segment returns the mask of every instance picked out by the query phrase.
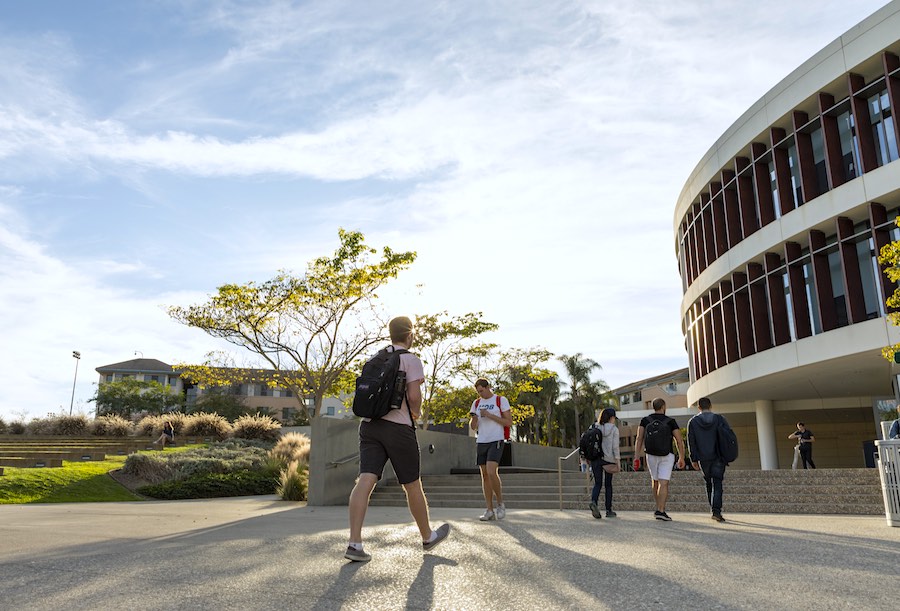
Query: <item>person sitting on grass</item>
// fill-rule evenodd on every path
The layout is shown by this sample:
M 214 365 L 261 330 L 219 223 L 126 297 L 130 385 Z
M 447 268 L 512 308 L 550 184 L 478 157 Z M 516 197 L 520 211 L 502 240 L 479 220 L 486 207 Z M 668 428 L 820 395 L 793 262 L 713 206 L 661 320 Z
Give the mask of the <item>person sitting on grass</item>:
M 164 451 L 166 442 L 174 443 L 174 428 L 170 421 L 166 420 L 164 424 L 162 433 L 158 439 L 153 442 L 154 445 L 161 444 Z

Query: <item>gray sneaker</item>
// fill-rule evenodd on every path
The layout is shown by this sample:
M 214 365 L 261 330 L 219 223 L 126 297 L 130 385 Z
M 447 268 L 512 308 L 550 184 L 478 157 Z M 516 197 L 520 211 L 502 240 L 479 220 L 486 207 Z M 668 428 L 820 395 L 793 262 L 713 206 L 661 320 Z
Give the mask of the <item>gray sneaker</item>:
M 495 510 L 495 515 L 497 520 L 501 520 L 505 518 L 506 512 L 505 505 L 501 504 Z
M 423 548 L 425 552 L 430 551 L 447 538 L 450 531 L 450 525 L 446 523 L 442 525 L 435 531 L 437 535 L 433 541 L 427 542 L 423 542 Z
M 611 510 L 606 510 L 606 517 L 608 518 L 612 518 L 617 517 L 617 515 L 614 511 L 610 509 Z
M 344 558 L 356 562 L 367 562 L 371 560 L 371 555 L 366 552 L 362 550 L 358 550 L 351 546 L 348 546 L 347 550 L 344 555 Z
M 486 510 L 479 518 L 480 521 L 488 521 L 495 520 L 496 518 L 494 511 L 490 510 Z
M 602 515 L 596 503 L 591 502 L 589 506 L 589 507 L 594 518 L 598 519 L 602 519 Z

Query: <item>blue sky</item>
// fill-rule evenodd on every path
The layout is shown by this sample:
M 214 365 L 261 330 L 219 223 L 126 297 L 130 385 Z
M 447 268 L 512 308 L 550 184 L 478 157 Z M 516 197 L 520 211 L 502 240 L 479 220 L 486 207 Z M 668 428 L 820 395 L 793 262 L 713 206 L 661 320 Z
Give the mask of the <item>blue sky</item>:
M 197 303 L 223 283 L 268 279 L 280 268 L 302 271 L 311 258 L 334 251 L 338 227 L 362 230 L 371 245 L 418 251 L 418 261 L 384 292 L 389 314 L 481 311 L 501 328 L 493 339 L 508 347 L 543 346 L 557 353 L 581 352 L 603 364 L 600 376 L 613 386 L 687 366 L 679 319 L 680 289 L 672 231 L 675 200 L 696 162 L 743 111 L 803 61 L 887 2 L 883 0 L 622 2 L 254 2 L 33 0 L 0 4 L 0 406 L 0 418 L 25 419 L 69 408 L 74 372 L 73 349 L 82 353 L 74 396 L 75 410 L 89 411 L 97 377 L 93 368 L 142 355 L 171 363 L 198 360 L 209 350 L 229 347 L 170 321 L 163 307 Z

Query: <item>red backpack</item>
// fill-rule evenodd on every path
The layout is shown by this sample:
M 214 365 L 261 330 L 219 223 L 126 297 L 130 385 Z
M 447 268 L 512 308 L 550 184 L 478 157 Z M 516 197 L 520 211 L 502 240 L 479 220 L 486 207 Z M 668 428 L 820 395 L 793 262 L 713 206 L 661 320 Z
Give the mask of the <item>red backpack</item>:
M 504 426 L 504 441 L 508 442 L 511 440 L 510 433 L 510 427 Z M 495 395 L 496 405 L 502 416 L 501 401 L 501 395 Z M 473 403 L 472 410 L 475 410 L 477 406 L 480 402 L 482 398 L 479 398 Z

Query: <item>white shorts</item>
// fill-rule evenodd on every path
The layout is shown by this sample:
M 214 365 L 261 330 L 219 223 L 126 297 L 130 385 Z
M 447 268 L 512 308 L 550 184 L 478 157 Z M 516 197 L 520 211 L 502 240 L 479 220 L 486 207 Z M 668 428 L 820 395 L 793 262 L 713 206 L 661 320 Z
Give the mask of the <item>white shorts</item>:
M 648 469 L 650 472 L 652 480 L 657 481 L 662 480 L 666 481 L 670 480 L 675 461 L 675 455 L 671 453 L 666 456 L 658 456 L 647 454 L 645 456 Z

